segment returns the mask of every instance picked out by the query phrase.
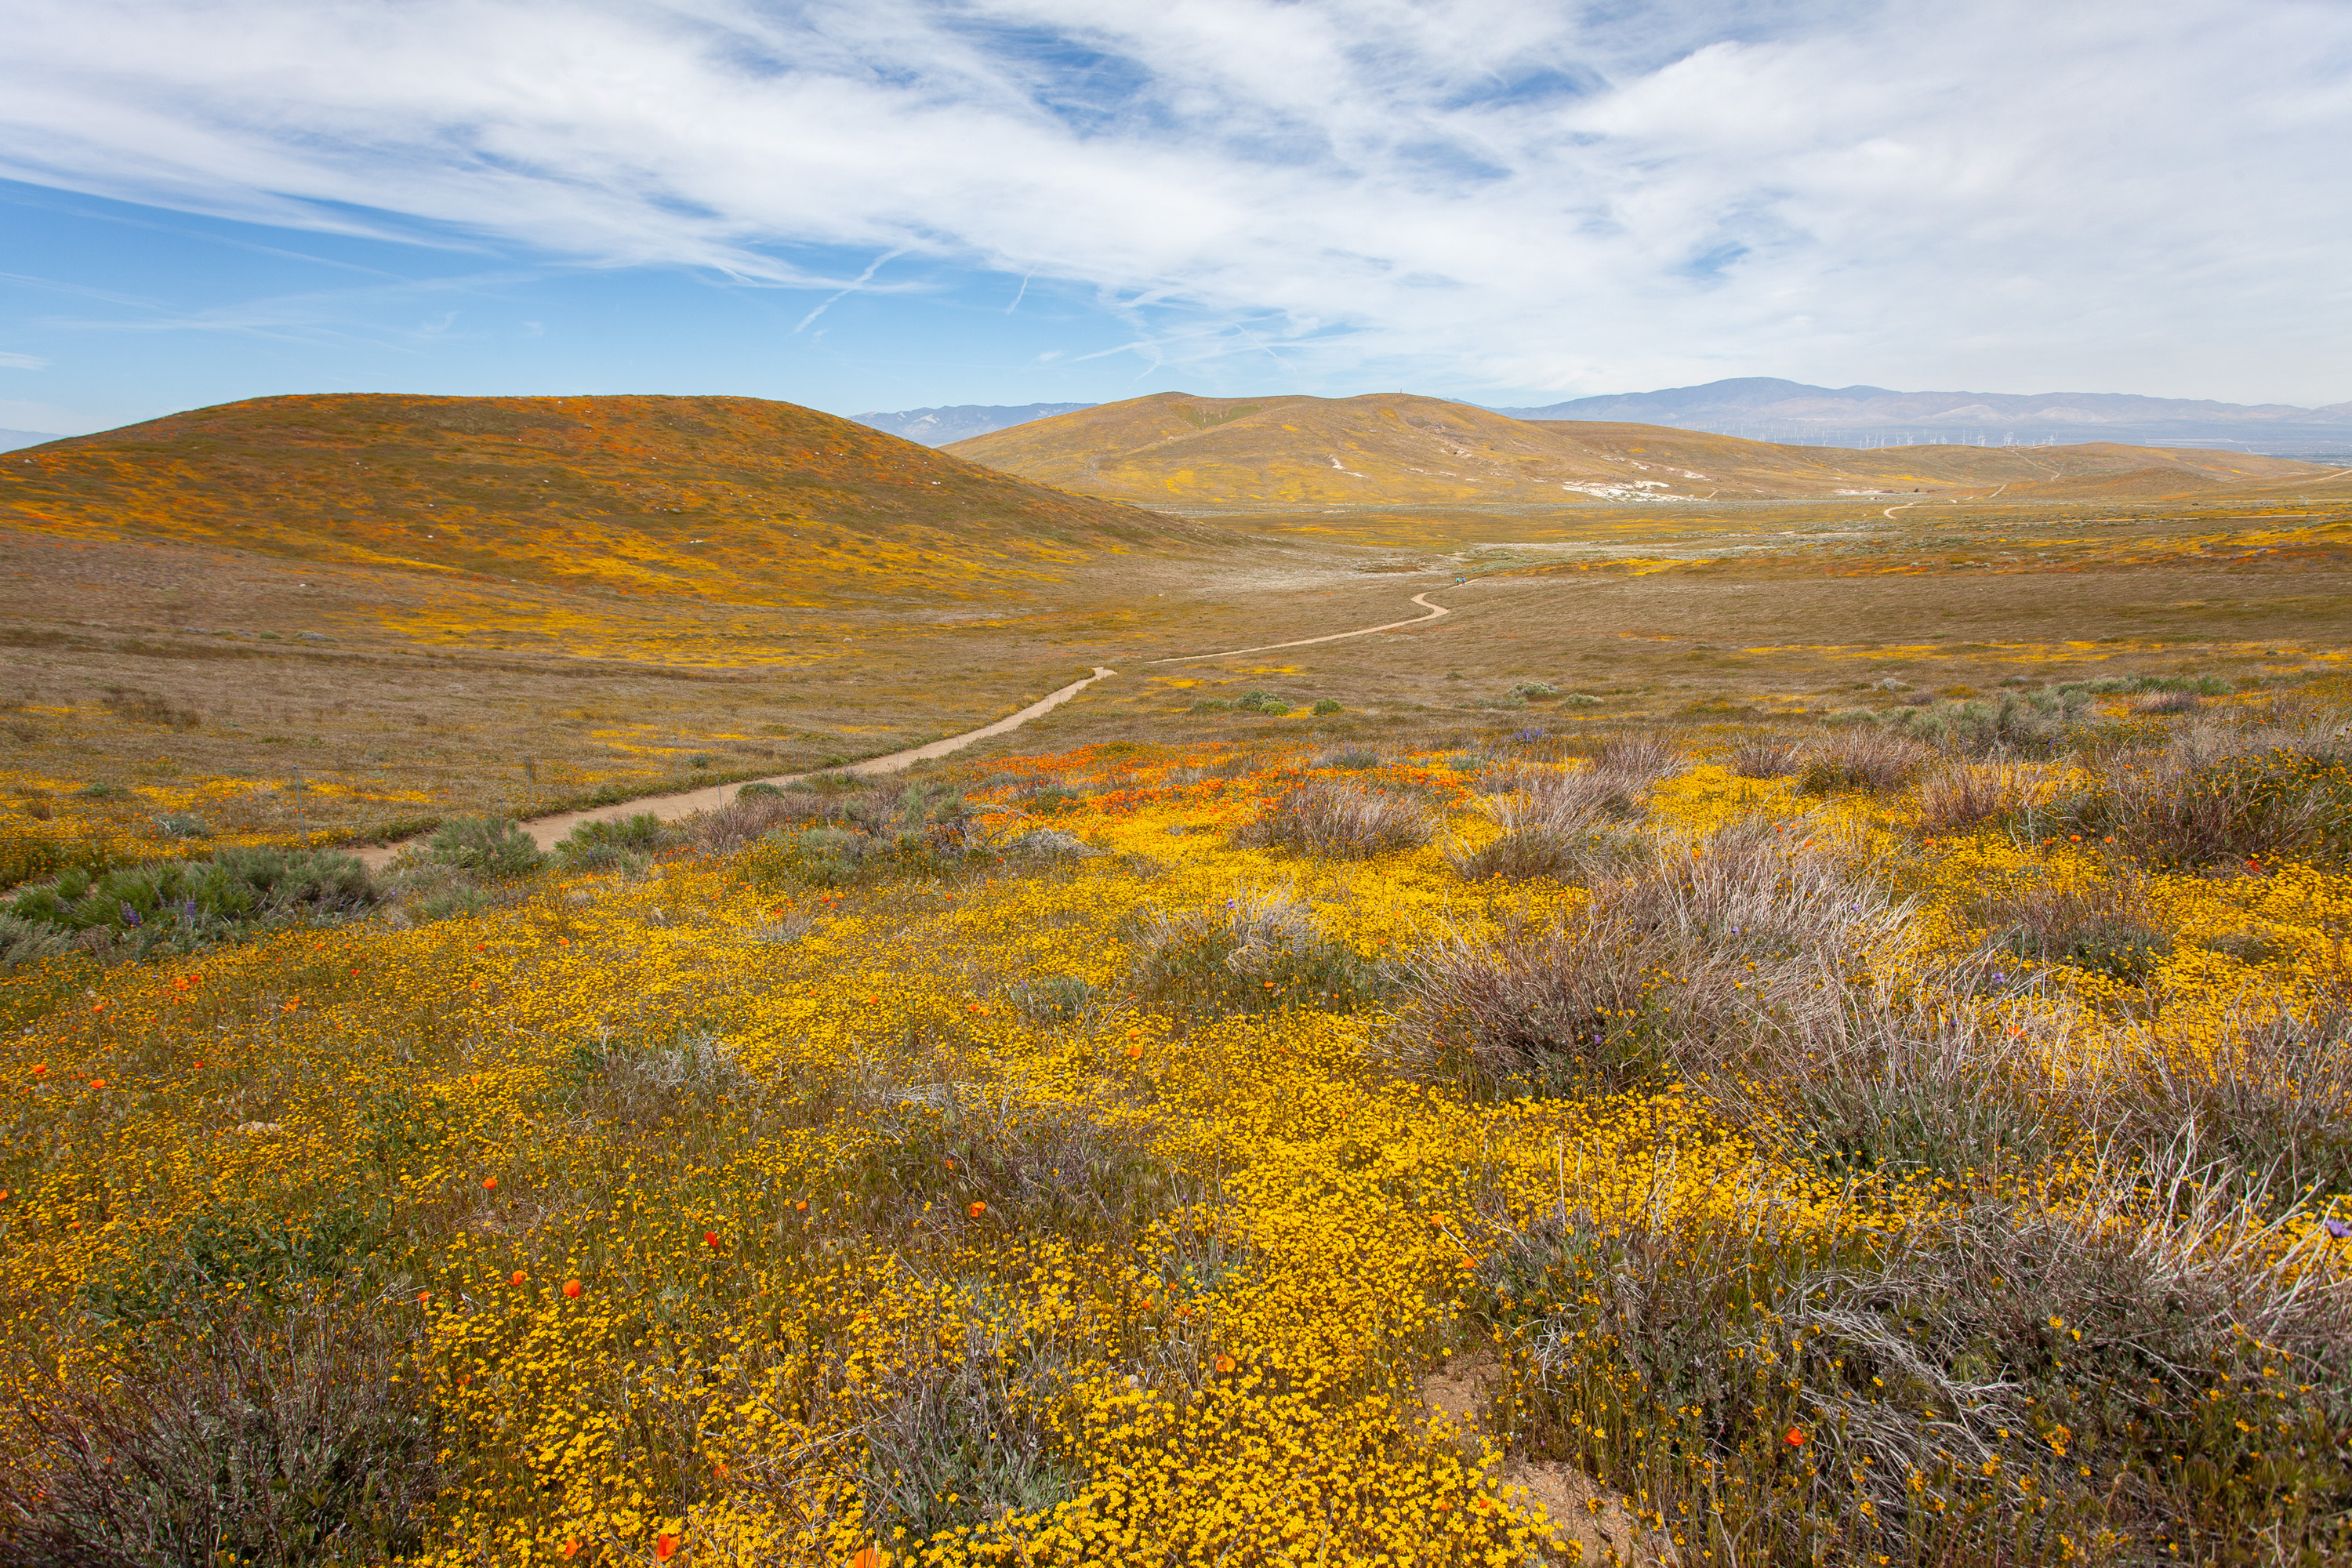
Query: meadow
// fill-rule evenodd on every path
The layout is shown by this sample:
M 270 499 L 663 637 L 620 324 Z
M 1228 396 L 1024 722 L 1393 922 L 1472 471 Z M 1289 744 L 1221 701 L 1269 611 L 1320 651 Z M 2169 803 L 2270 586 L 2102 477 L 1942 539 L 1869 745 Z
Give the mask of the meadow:
M 359 436 L 268 447 L 259 541 L 205 428 L 166 434 L 193 507 L 107 501 L 111 447 L 39 479 L 38 516 L 0 537 L 12 660 L 0 820 L 0 1560 L 100 1565 L 803 1563 L 2330 1563 L 2352 1550 L 2352 790 L 2344 481 L 2186 496 L 1576 506 L 1225 508 L 1196 524 L 1016 496 L 958 469 L 962 520 L 896 514 L 935 473 L 886 439 L 812 424 L 840 537 L 783 548 L 771 507 L 729 568 L 692 552 L 771 484 L 752 441 L 689 455 L 651 419 L 411 420 L 395 493 L 420 513 L 507 495 L 460 530 L 321 496 Z M 593 823 L 544 857 L 510 820 L 567 805 L 788 772 L 700 817 Z M 1025 730 L 887 782 L 826 769 L 997 717 L 1097 663 L 1120 670 Z M 1370 637 L 1194 658 L 1399 619 L 1424 592 L 1450 615 Z M 418 834 L 377 872 L 341 851 Z M 566 574 L 595 512 L 595 581 Z
M 7 1377 L 18 1438 L 0 1477 L 0 1537 L 13 1560 L 88 1563 L 1753 1563 L 2329 1562 L 2352 1546 L 2352 1055 L 2346 1019 L 2352 784 L 2337 720 L 2305 693 L 2146 679 L 1790 733 L 1463 720 L 1374 749 L 1264 712 L 1248 744 L 1113 742 L 871 783 L 827 776 L 678 826 L 604 827 L 544 864 L 490 827 L 455 828 L 344 902 L 257 910 L 244 940 L 173 942 L 168 907 L 17 963 L 5 979 Z

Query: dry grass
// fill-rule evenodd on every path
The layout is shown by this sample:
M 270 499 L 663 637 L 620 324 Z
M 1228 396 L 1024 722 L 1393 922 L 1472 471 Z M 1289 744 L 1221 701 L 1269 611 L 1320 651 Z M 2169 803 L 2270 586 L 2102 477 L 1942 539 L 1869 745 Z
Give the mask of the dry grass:
M 1697 843 L 1651 842 L 1622 879 L 1596 885 L 1591 901 L 1574 921 L 1489 941 L 1458 936 L 1426 946 L 1410 963 L 1403 1018 L 1391 1048 L 1416 1072 L 1547 1092 L 1608 1090 L 1664 1075 L 1711 1076 L 1748 1058 L 1763 1040 L 1801 1031 L 1823 1007 L 1837 1008 L 1842 991 L 1826 985 L 1888 929 L 1895 906 L 1837 857 L 1801 847 L 1802 835 L 1747 824 Z
M 312 1301 L 277 1319 L 257 1307 L 226 1310 L 107 1381 L 43 1379 L 10 1410 L 12 1442 L 0 1461 L 0 1554 L 16 1563 L 70 1564 L 77 1568 L 206 1568 L 226 1563 L 287 1568 L 316 1563 L 390 1564 L 423 1545 L 422 1517 L 437 1491 L 436 1439 L 418 1379 L 394 1377 L 410 1360 L 372 1308 Z
M 1305 853 L 1341 858 L 1360 858 L 1427 844 L 1435 835 L 1436 827 L 1426 808 L 1412 799 L 1365 785 L 1318 781 L 1303 784 L 1283 795 L 1256 821 L 1236 831 L 1235 841 L 1245 846 L 1286 848 Z

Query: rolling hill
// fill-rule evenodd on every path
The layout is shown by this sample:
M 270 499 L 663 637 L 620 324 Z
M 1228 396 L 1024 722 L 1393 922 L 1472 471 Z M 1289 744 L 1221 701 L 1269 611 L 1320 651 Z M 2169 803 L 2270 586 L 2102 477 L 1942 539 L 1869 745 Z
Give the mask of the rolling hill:
M 2128 475 L 2135 493 L 2176 493 L 2325 472 L 2310 464 L 2224 452 L 2094 446 L 2065 447 L 1920 447 L 1874 450 L 1784 446 L 1654 426 L 1515 419 L 1471 405 L 1394 393 L 1334 400 L 1303 396 L 1223 400 L 1166 393 L 1060 416 L 957 443 L 945 450 L 1045 484 L 1160 507 L 1209 510 L 1301 506 L 1553 505 L 1599 500 L 1870 497 L 1880 493 L 1982 494 L 2006 485 L 2113 487 Z
M 79 536 L 216 545 L 291 560 L 754 603 L 831 602 L 866 588 L 893 596 L 926 587 L 961 592 L 978 580 L 1032 577 L 1107 554 L 1199 538 L 1200 528 L 1111 501 L 1061 492 L 793 404 L 730 397 L 460 398 L 373 395 L 272 397 L 221 405 L 10 453 L 0 464 L 0 523 Z

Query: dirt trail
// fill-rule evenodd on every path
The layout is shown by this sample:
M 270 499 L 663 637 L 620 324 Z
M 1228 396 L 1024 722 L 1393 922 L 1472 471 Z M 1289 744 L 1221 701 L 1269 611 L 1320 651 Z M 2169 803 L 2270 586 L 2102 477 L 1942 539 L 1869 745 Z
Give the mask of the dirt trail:
M 1360 637 L 1425 623 L 1453 614 L 1452 609 L 1433 604 L 1424 595 L 1414 595 L 1411 602 L 1424 606 L 1429 614 L 1404 620 L 1321 637 L 1192 656 L 1181 656 L 1147 661 L 1153 664 L 1196 661 L 1264 651 L 1307 646 Z
M 541 849 L 549 849 L 583 823 L 618 820 L 648 813 L 666 822 L 728 805 L 747 784 L 786 784 L 807 775 L 786 773 L 667 795 L 642 797 L 614 805 L 528 819 L 520 824 Z M 847 764 L 835 771 L 870 775 L 895 773 L 919 762 L 948 755 L 977 742 L 1011 731 L 1062 704 L 1095 682 L 1118 673 L 1097 666 L 1092 675 L 1061 689 L 1004 718 L 981 728 L 919 746 Z M 1339 640 L 1424 623 L 1453 613 L 1418 594 L 1411 600 L 1430 613 L 1411 619 L 1292 642 L 1149 661 L 1152 663 L 1186 662 Z M 371 868 L 381 868 L 404 849 L 423 840 L 415 838 L 387 846 L 357 847 L 352 852 Z
M 806 775 L 787 773 L 667 795 L 642 797 L 606 806 L 536 817 L 520 823 L 542 850 L 548 849 L 584 822 L 617 820 L 648 813 L 666 822 L 729 804 L 747 784 L 786 784 Z M 944 756 L 983 739 L 1008 732 L 1062 704 L 1096 681 L 1118 673 L 1097 666 L 1092 675 L 1056 690 L 1037 701 L 984 727 L 911 748 L 854 763 L 834 771 L 862 774 L 895 773 L 919 762 Z M 354 852 L 370 868 L 380 868 L 421 838 L 392 845 L 357 848 Z

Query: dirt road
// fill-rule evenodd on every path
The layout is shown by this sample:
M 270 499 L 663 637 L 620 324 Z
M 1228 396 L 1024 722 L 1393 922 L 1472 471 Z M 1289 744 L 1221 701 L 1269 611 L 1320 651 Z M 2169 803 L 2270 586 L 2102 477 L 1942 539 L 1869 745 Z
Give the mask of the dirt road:
M 550 848 L 583 823 L 618 820 L 648 813 L 666 822 L 727 805 L 749 784 L 787 784 L 806 775 L 788 773 L 666 795 L 643 797 L 614 805 L 529 819 L 520 823 L 541 849 Z M 1095 682 L 1118 672 L 1097 666 L 1092 675 L 1056 690 L 1035 702 L 988 725 L 926 744 L 852 763 L 835 771 L 870 775 L 900 772 L 916 763 L 947 755 L 978 742 L 1013 731 L 1066 701 Z M 1329 642 L 1423 624 L 1454 613 L 1417 594 L 1411 600 L 1429 612 L 1423 616 L 1341 633 L 1288 642 L 1152 660 L 1153 664 L 1187 662 Z M 419 838 L 387 846 L 361 847 L 353 851 L 370 868 L 381 868 Z

